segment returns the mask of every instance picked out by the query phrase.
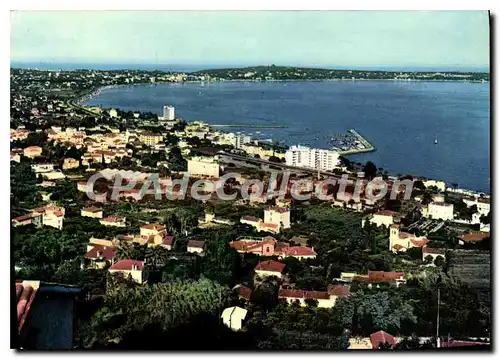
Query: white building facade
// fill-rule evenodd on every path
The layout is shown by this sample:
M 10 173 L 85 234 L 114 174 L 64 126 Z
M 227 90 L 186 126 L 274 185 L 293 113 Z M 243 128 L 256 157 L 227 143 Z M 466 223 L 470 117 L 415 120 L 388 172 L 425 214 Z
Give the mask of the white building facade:
M 431 202 L 428 206 L 427 216 L 428 218 L 445 220 L 453 220 L 454 216 L 453 212 L 454 208 L 453 204 L 449 204 L 442 202 Z
M 164 107 L 163 105 L 163 119 L 166 121 L 173 121 L 175 118 L 175 109 L 173 106 L 169 105 L 165 105 Z
M 286 152 L 285 155 L 286 164 L 290 166 L 312 168 L 325 171 L 334 169 L 339 164 L 339 156 L 338 152 L 323 149 L 311 148 L 299 145 L 290 147 Z
M 195 176 L 203 176 L 210 177 L 219 178 L 220 167 L 217 161 L 213 158 L 194 157 L 188 160 L 188 174 Z

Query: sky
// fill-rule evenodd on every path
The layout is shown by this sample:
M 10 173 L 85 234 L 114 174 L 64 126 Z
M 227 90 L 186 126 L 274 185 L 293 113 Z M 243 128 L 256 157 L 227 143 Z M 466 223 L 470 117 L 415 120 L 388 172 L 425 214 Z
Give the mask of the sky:
M 489 20 L 487 12 L 477 11 L 249 11 L 12 11 L 11 16 L 11 62 L 86 63 L 101 64 L 179 64 L 214 65 L 218 64 L 251 65 L 349 66 L 482 67 L 489 67 Z

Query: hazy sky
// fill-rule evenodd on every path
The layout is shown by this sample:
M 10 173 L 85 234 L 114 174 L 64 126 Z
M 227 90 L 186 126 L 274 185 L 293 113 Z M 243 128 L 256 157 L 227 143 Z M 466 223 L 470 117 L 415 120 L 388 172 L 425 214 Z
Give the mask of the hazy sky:
M 487 12 L 463 11 L 424 12 L 420 11 L 361 11 L 357 12 L 323 11 L 209 11 L 99 11 L 47 12 L 11 12 L 11 60 L 18 62 L 44 61 L 49 62 L 98 63 L 128 64 L 133 63 L 154 64 L 250 64 L 369 66 L 443 66 L 480 67 L 489 65 L 489 21 Z

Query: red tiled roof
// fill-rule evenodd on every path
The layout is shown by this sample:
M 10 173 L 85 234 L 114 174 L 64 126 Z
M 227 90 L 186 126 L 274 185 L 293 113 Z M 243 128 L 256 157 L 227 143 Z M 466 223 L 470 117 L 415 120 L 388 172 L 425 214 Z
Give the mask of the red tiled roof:
M 281 249 L 281 253 L 284 255 L 289 256 L 315 256 L 316 254 L 312 248 L 299 246 L 295 246 L 291 247 L 286 247 Z
M 162 242 L 163 245 L 172 245 L 173 243 L 174 237 L 172 236 L 165 236 Z
M 261 226 L 261 228 L 273 229 L 277 229 L 279 226 L 277 224 L 271 223 L 262 223 Z
M 18 217 L 13 218 L 12 221 L 24 221 L 28 219 L 32 218 L 32 214 L 25 214 L 27 215 L 23 215 Z
M 203 248 L 205 243 L 204 241 L 196 240 L 189 240 L 187 246 L 189 248 Z
M 282 251 L 285 247 L 286 248 L 290 247 L 290 244 L 285 242 L 277 242 L 275 246 L 275 251 L 278 252 Z
M 396 342 L 395 338 L 391 335 L 387 333 L 384 331 L 377 331 L 379 332 L 372 333 L 370 336 L 370 340 L 372 344 L 373 349 L 378 349 L 379 345 L 383 343 L 388 343 L 391 347 L 395 346 Z
M 299 298 L 308 299 L 330 299 L 330 295 L 326 292 L 318 291 L 310 291 L 290 289 L 279 289 L 278 296 L 280 298 L 294 298 L 301 299 Z
M 398 213 L 393 211 L 387 210 L 382 210 L 377 212 L 376 211 L 375 215 L 387 216 L 394 217 L 398 215 Z
M 245 298 L 243 299 L 250 300 L 251 298 L 252 290 L 248 287 L 241 285 L 237 285 L 234 289 L 238 294 L 239 296 Z
M 265 261 L 258 263 L 254 270 L 277 272 L 282 273 L 286 265 L 282 263 L 275 261 Z
M 424 254 L 437 254 L 442 255 L 444 256 L 446 252 L 445 249 L 437 248 L 422 247 L 424 248 L 422 249 Z
M 111 270 L 124 270 L 128 271 L 132 270 L 134 264 L 139 268 L 137 269 L 142 271 L 142 270 L 144 266 L 144 261 L 140 261 L 129 259 L 124 259 L 118 261 L 109 268 Z
M 407 248 L 399 244 L 395 244 L 393 247 L 393 249 L 396 249 L 394 250 L 399 251 L 403 249 L 405 249 Z
M 261 220 L 262 219 L 252 216 L 243 216 L 242 215 L 241 220 L 244 220 L 254 222 L 260 222 Z
M 328 292 L 330 295 L 339 296 L 346 296 L 350 294 L 350 290 L 349 286 L 339 285 L 329 285 L 328 288 Z
M 404 232 L 399 232 L 398 236 L 400 239 L 404 239 L 408 238 L 412 236 L 410 233 Z
M 160 231 L 165 229 L 165 225 L 157 224 L 147 224 L 142 226 L 141 225 L 141 229 L 145 229 L 154 230 Z
M 103 210 L 101 208 L 93 207 L 89 207 L 87 208 L 83 208 L 82 211 L 87 212 L 91 212 L 93 213 L 98 212 Z
M 462 240 L 466 242 L 475 242 L 483 240 L 488 237 L 489 237 L 489 234 L 481 233 L 472 233 L 470 234 L 466 234 L 462 236 Z
M 54 216 L 55 215 L 58 217 L 64 216 L 64 213 L 61 211 L 58 211 L 54 212 Z
M 101 246 L 97 245 L 90 249 L 87 253 L 87 258 L 92 259 L 97 259 L 102 258 L 105 260 L 111 261 L 115 257 L 116 249 L 111 247 Z
M 422 247 L 426 245 L 426 244 L 430 242 L 429 240 L 424 238 L 416 239 L 417 238 L 413 239 L 414 238 L 410 239 L 410 240 L 412 244 L 418 247 Z
M 402 277 L 404 273 L 400 272 L 394 272 L 374 271 L 370 271 L 369 269 L 368 274 L 368 281 L 371 282 L 380 282 L 393 281 Z

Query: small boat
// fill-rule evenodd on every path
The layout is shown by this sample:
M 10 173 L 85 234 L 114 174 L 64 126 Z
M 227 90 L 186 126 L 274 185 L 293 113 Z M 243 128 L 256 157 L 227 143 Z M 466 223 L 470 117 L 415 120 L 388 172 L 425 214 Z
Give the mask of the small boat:
M 434 141 L 435 144 L 439 144 L 438 143 L 437 137 Z

